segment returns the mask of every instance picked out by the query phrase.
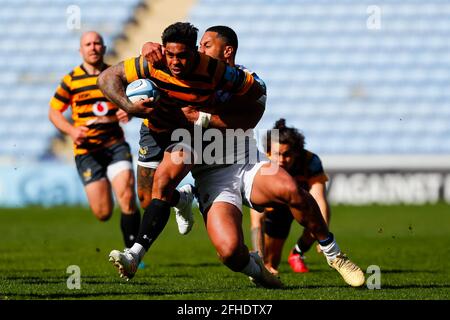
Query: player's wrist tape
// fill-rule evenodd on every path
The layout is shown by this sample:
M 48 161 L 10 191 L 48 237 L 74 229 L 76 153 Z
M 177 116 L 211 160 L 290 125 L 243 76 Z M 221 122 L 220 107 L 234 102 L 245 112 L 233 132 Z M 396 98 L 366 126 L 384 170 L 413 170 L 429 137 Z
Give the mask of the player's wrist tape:
M 211 114 L 200 111 L 199 112 L 199 116 L 197 120 L 196 120 L 194 124 L 200 126 L 204 128 L 206 128 L 210 125 L 209 124 L 211 118 Z

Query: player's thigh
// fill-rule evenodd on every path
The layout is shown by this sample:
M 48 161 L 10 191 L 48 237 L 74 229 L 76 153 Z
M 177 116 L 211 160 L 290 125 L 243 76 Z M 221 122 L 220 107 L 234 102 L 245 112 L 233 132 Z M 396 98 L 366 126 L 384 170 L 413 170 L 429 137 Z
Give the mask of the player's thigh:
M 273 164 L 266 163 L 259 170 L 254 177 L 251 192 L 250 198 L 252 205 L 266 207 L 281 203 L 284 204 L 288 203 L 292 196 L 298 193 L 297 185 L 292 176 L 287 173 L 284 169 L 280 168 L 277 170 L 266 170 Z
M 120 172 L 112 179 L 111 184 L 115 195 L 122 212 L 129 213 L 134 212 L 136 208 L 135 197 L 135 182 L 134 173 L 131 169 L 127 169 Z
M 193 166 L 192 162 L 184 160 L 186 157 L 190 157 L 189 151 L 172 150 L 164 152 L 164 156 L 155 173 L 154 178 L 154 185 L 152 193 L 152 198 L 161 198 L 165 200 L 170 197 L 175 188 L 189 172 Z
M 140 131 L 140 136 L 138 157 L 137 164 L 137 191 L 141 206 L 144 210 L 150 204 L 152 197 L 152 192 L 155 172 L 163 158 L 164 151 L 170 144 L 170 134 L 166 132 L 162 132 L 158 133 L 151 130 L 142 123 Z
M 106 176 L 106 166 L 100 161 L 102 154 L 98 153 L 90 153 L 82 155 L 77 155 L 75 158 L 76 167 L 80 178 L 84 186 L 85 191 L 90 206 L 95 216 L 101 220 L 107 220 L 112 213 L 113 205 L 111 190 L 111 186 Z
M 242 208 L 242 194 L 240 188 L 240 179 L 238 173 L 241 167 L 237 165 L 224 166 L 226 167 L 215 168 L 201 167 L 198 166 L 192 169 L 192 174 L 195 180 L 196 194 L 200 211 L 204 215 L 214 202 L 226 202 L 238 208 Z
M 227 202 L 214 202 L 204 216 L 205 218 L 205 222 L 208 234 L 213 244 L 220 255 L 225 256 L 229 256 L 231 255 L 242 247 L 244 243 L 244 239 L 242 227 L 242 214 L 239 208 L 232 204 Z
M 109 182 L 106 178 L 102 178 L 85 185 L 85 190 L 89 204 L 94 214 L 98 219 L 103 220 L 107 220 L 111 216 L 113 209 L 113 199 L 111 191 L 111 186 Z

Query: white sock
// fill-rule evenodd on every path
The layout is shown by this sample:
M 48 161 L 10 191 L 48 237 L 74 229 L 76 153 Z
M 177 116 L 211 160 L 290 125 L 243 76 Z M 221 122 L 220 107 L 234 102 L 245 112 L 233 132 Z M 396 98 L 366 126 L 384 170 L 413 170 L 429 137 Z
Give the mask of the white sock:
M 260 276 L 262 270 L 261 269 L 259 265 L 257 264 L 252 255 L 250 255 L 250 258 L 248 264 L 240 271 L 250 277 L 257 278 Z
M 319 244 L 322 251 L 326 257 L 326 258 L 329 262 L 333 261 L 336 257 L 338 255 L 341 253 L 338 245 L 335 240 L 334 238 L 333 241 L 327 245 L 323 246 Z
M 130 248 L 130 252 L 133 253 L 137 258 L 138 256 L 138 262 L 140 262 L 144 256 L 146 252 L 145 248 L 140 244 L 138 243 L 134 243 L 132 247 Z

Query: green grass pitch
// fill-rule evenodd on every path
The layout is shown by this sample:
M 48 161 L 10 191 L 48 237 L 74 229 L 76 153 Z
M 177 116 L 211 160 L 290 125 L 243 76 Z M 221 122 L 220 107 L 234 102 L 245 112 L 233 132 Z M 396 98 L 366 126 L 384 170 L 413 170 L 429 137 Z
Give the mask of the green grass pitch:
M 201 216 L 196 212 L 196 223 L 191 233 L 185 236 L 178 235 L 173 214 L 168 225 L 145 258 L 146 269 L 139 270 L 134 279 L 129 282 L 120 279 L 107 257 L 111 249 L 123 249 L 119 223 L 119 213 L 115 212 L 111 220 L 105 223 L 98 222 L 86 208 L 61 207 L 55 208 L 0 209 L 0 299 L 175 299 L 189 300 L 194 299 L 278 299 L 286 300 L 314 299 L 449 299 L 450 277 L 450 206 L 446 204 L 424 206 L 366 206 L 360 207 L 336 206 L 332 208 L 332 229 L 342 250 L 365 271 L 369 265 L 379 265 L 381 272 L 381 290 L 369 290 L 366 286 L 357 289 L 347 286 L 336 271 L 330 269 L 322 256 L 311 250 L 306 256 L 311 272 L 307 274 L 293 274 L 286 261 L 289 250 L 302 230 L 299 226 L 293 224 L 283 255 L 279 273 L 286 288 L 279 290 L 269 290 L 255 287 L 243 274 L 232 272 L 220 263 L 206 233 Z M 67 288 L 67 267 L 75 264 L 81 269 L 81 289 L 71 289 Z M 250 245 L 248 211 L 245 211 L 244 226 L 246 241 Z

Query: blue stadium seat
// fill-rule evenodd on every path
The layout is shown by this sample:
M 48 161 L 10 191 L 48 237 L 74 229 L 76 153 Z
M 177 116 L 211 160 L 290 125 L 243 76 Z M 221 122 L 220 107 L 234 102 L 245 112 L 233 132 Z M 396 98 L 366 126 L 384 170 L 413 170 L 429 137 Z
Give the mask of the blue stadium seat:
M 400 154 L 415 153 L 430 154 L 446 152 L 450 149 L 449 129 L 450 95 L 448 88 L 450 81 L 450 46 L 448 40 L 450 33 L 450 0 L 423 2 L 417 0 L 401 1 L 382 0 L 375 2 L 367 0 L 319 0 L 315 1 L 305 0 L 250 0 L 243 3 L 239 1 L 200 0 L 191 10 L 189 20 L 202 31 L 210 26 L 220 24 L 229 25 L 237 32 L 240 44 L 236 60 L 259 74 L 266 82 L 268 89 L 267 109 L 257 128 L 268 129 L 280 117 L 286 118 L 289 125 L 295 126 L 304 131 L 309 145 L 326 154 Z M 369 17 L 368 6 L 376 4 L 382 9 L 381 29 L 369 29 L 367 23 Z
M 82 28 L 97 30 L 101 32 L 107 45 L 111 46 L 112 39 L 122 31 L 125 22 L 132 17 L 134 9 L 140 0 L 99 0 L 94 2 L 86 0 L 73 1 L 69 0 L 20 0 L 12 1 L 0 0 L 0 68 L 2 72 L 0 91 L 0 103 L 2 107 L 2 117 L 0 117 L 0 136 L 3 141 L 0 148 L 0 157 L 23 159 L 24 150 L 27 150 L 27 160 L 39 159 L 49 144 L 51 137 L 56 134 L 56 130 L 48 119 L 48 103 L 62 76 L 81 62 L 78 51 L 80 30 L 72 30 L 67 27 L 67 18 L 70 13 L 69 6 L 76 5 L 80 9 Z

